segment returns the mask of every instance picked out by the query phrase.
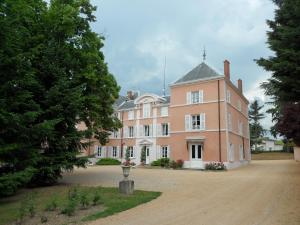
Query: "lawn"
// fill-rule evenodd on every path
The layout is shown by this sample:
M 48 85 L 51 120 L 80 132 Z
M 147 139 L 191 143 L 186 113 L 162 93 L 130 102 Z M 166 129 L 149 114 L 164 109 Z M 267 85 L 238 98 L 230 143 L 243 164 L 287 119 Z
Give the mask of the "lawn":
M 76 186 L 58 185 L 58 186 L 30 189 L 25 189 L 19 192 L 17 195 L 7 198 L 0 199 L 0 214 L 1 216 L 0 225 L 11 224 L 19 219 L 19 216 L 27 202 L 34 201 L 35 211 L 35 215 L 32 219 L 29 214 L 25 216 L 22 225 L 24 224 L 28 225 L 41 224 L 42 216 L 48 220 L 46 224 L 67 224 L 72 223 L 81 224 L 82 221 L 93 220 L 111 215 L 134 207 L 138 205 L 152 200 L 160 196 L 161 192 L 153 192 L 136 190 L 133 195 L 127 196 L 119 193 L 117 188 L 93 187 Z M 64 209 L 70 200 L 70 193 L 76 192 L 76 209 L 74 215 L 70 216 L 61 213 L 62 209 Z M 100 198 L 100 204 L 93 206 L 92 202 L 96 192 Z M 82 207 L 81 203 L 82 203 L 81 199 L 83 195 L 87 196 L 88 207 Z M 56 202 L 57 206 L 54 210 L 50 211 L 45 209 L 54 201 Z
M 294 159 L 294 157 L 293 153 L 281 152 L 260 152 L 251 155 L 253 161 L 254 160 L 285 160 Z

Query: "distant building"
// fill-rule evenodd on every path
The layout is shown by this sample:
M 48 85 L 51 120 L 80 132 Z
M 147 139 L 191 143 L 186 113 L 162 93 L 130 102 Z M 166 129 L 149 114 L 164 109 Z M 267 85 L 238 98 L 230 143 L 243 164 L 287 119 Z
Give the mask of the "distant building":
M 239 79 L 236 87 L 230 80 L 230 63 L 225 59 L 224 64 L 224 74 L 220 74 L 203 62 L 170 86 L 170 96 L 161 96 L 151 93 L 140 95 L 129 90 L 127 98 L 123 96 L 117 101 L 115 113 L 122 122 L 123 128 L 116 132 L 112 133 L 107 144 L 102 147 L 95 139 L 88 154 L 94 154 L 99 158 L 111 157 L 124 161 L 125 149 L 129 150 L 131 161 L 140 164 L 141 149 L 146 149 L 146 165 L 157 159 L 167 157 L 173 160 L 184 160 L 184 168 L 204 168 L 205 163 L 216 161 L 224 162 L 227 168 L 233 168 L 249 162 L 251 158 L 250 153 L 248 114 L 248 102 L 242 92 L 242 80 Z
M 258 148 L 262 151 L 282 151 L 283 149 L 283 142 L 277 140 L 273 140 L 269 138 L 264 138 L 262 141 L 262 143 L 258 145 Z

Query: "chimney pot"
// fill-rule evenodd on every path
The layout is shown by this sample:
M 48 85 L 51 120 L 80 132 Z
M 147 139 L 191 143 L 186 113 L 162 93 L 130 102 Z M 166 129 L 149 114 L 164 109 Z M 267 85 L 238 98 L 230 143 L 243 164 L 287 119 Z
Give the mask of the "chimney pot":
M 242 81 L 241 79 L 238 79 L 238 89 L 241 91 L 239 92 L 243 92 Z
M 230 62 L 227 60 L 225 60 L 224 63 L 224 74 L 226 78 L 230 80 Z
M 127 96 L 128 100 L 133 100 L 133 91 L 127 91 Z

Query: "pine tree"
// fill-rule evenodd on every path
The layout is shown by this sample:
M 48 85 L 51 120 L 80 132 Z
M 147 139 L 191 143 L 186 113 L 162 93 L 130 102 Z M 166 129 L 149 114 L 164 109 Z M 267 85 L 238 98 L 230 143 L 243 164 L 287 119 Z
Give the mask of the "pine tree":
M 113 109 L 112 105 L 118 97 L 119 88 L 112 74 L 109 73 L 101 48 L 103 47 L 103 38 L 91 30 L 90 23 L 96 21 L 93 12 L 96 8 L 91 5 L 88 0 L 53 0 L 48 4 L 42 0 L 5 0 L 0 3 L 0 102 L 1 106 L 0 111 L 0 181 L 6 181 L 1 183 L 0 188 L 5 189 L 4 183 L 10 184 L 12 189 L 29 182 L 35 185 L 46 185 L 55 183 L 64 170 L 72 170 L 74 166 L 85 166 L 86 159 L 77 156 L 81 148 L 88 147 L 81 142 L 82 138 L 88 138 L 94 135 L 102 144 L 106 142 L 109 133 L 120 127 L 120 122 L 113 114 Z M 16 177 L 19 173 L 26 174 L 27 178 L 18 183 L 10 182 L 9 178 Z M 88 129 L 84 131 L 78 131 L 75 125 L 82 121 L 86 123 Z
M 274 52 L 274 55 L 266 59 L 261 58 L 256 62 L 266 70 L 272 72 L 272 77 L 262 84 L 266 95 L 270 96 L 272 99 L 273 108 L 267 111 L 273 114 L 271 115 L 276 125 L 272 128 L 273 134 L 279 133 L 289 138 L 295 139 L 293 140 L 300 145 L 300 123 L 296 124 L 289 120 L 289 112 L 292 111 L 299 113 L 300 95 L 300 43 L 300 0 L 272 0 L 277 6 L 275 13 L 274 21 L 268 19 L 267 23 L 271 30 L 267 32 L 269 48 Z M 292 131 L 284 128 L 294 129 Z
M 250 121 L 249 120 L 250 130 L 250 145 L 252 150 L 254 145 L 254 151 L 258 150 L 258 149 L 257 145 L 261 143 L 264 132 L 264 130 L 259 121 L 265 117 L 263 113 L 260 112 L 263 107 L 264 106 L 260 106 L 257 100 L 254 100 L 250 105 L 249 113 L 249 117 Z

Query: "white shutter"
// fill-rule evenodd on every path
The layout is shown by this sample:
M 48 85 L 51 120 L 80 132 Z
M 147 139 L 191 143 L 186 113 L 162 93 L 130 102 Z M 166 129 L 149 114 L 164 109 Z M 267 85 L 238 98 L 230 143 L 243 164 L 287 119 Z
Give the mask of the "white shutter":
M 186 95 L 187 104 L 191 104 L 191 92 L 187 92 Z
M 170 158 L 170 145 L 168 145 L 167 148 L 167 157 Z
M 101 155 L 102 158 L 106 158 L 107 157 L 106 152 L 107 154 L 107 150 L 105 146 L 102 146 L 102 150 Z
M 203 90 L 199 90 L 199 103 L 203 103 Z
M 171 128 L 170 127 L 170 123 L 168 123 L 168 134 L 170 137 Z
M 162 135 L 161 128 L 162 130 L 161 124 L 157 124 L 157 137 L 160 137 Z
M 190 115 L 185 115 L 185 130 L 187 131 L 191 129 Z
M 152 132 L 154 133 L 152 133 L 153 137 L 156 137 L 157 136 L 157 132 L 156 125 L 158 125 L 154 123 L 153 126 Z
M 163 158 L 162 157 L 161 146 L 159 145 L 157 145 L 157 159 Z
M 152 124 L 150 124 L 149 127 L 149 136 L 153 136 L 152 131 L 153 131 L 152 126 Z
M 133 158 L 136 158 L 136 146 L 133 146 Z
M 201 130 L 205 130 L 205 113 L 201 113 L 200 116 L 200 128 Z
M 128 127 L 126 125 L 123 129 L 124 134 L 124 138 L 127 138 L 128 136 Z
M 139 136 L 141 137 L 145 136 L 143 134 L 143 125 L 139 125 Z

